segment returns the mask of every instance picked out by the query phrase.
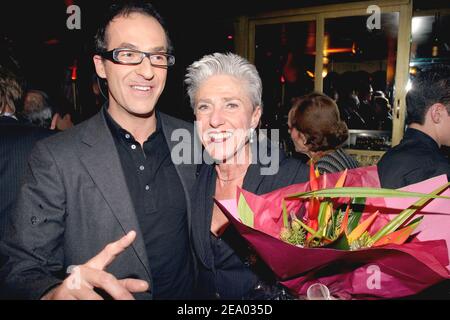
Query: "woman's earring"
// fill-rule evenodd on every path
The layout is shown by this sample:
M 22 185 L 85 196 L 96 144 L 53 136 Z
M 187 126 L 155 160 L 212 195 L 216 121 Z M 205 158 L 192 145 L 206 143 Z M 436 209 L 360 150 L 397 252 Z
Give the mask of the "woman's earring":
M 254 142 L 254 134 L 255 130 L 256 129 L 252 128 L 250 130 L 250 135 L 249 142 L 252 143 Z

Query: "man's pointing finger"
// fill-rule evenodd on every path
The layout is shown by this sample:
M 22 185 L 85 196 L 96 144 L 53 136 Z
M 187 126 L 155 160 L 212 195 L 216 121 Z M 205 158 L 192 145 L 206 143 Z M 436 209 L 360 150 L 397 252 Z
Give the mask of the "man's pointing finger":
M 136 237 L 136 231 L 130 231 L 129 233 L 117 241 L 108 244 L 101 252 L 86 263 L 88 267 L 100 270 L 104 270 L 114 259 L 128 247 L 132 244 Z

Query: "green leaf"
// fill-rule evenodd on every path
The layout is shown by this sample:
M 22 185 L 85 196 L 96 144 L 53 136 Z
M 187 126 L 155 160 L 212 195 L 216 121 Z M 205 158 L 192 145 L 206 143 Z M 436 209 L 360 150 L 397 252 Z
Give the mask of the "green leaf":
M 301 198 L 322 197 L 336 198 L 337 197 L 349 197 L 353 198 L 370 197 L 374 198 L 375 197 L 406 197 L 421 198 L 426 200 L 432 198 L 437 198 L 450 199 L 450 197 L 444 196 L 440 196 L 433 194 L 428 194 L 404 191 L 388 189 L 378 188 L 354 187 L 345 187 L 339 188 L 323 189 L 319 190 L 300 193 L 293 194 L 286 197 L 285 199 L 289 200 Z M 442 187 L 447 188 L 450 184 L 449 183 Z
M 316 236 L 317 233 L 318 235 L 318 232 L 313 229 L 309 227 L 305 224 L 299 219 L 295 220 L 300 224 L 303 229 L 304 229 L 309 233 L 314 236 Z
M 239 216 L 243 224 L 253 228 L 254 226 L 254 214 L 252 210 L 249 206 L 243 194 L 241 193 L 239 198 L 238 207 Z
M 409 223 L 404 227 L 408 227 L 417 223 L 421 222 L 421 221 L 424 217 L 425 216 L 422 216 L 418 217 L 414 219 Z
M 282 203 L 283 213 L 283 224 L 285 228 L 288 228 L 289 226 L 288 216 L 287 212 L 286 203 L 284 199 L 283 199 Z
M 327 231 L 325 236 L 328 238 L 332 238 L 333 236 L 333 231 L 335 230 L 336 220 L 337 222 L 336 216 L 339 212 L 339 209 L 336 209 L 333 213 L 331 217 L 330 221 L 328 225 Z
M 386 235 L 396 230 L 406 221 L 422 207 L 428 202 L 429 198 L 424 197 L 417 201 L 407 209 L 406 209 L 400 213 L 381 229 L 374 235 L 372 237 L 372 242 L 374 243 Z M 450 183 L 447 183 L 430 193 L 430 195 L 436 195 L 440 193 L 449 187 Z
M 324 248 L 328 248 L 342 250 L 350 250 L 350 246 L 347 238 L 345 234 L 343 234 L 331 243 L 324 246 Z
M 359 198 L 360 197 L 352 199 L 351 208 L 352 210 L 348 220 L 347 231 L 349 235 L 353 230 L 358 225 L 365 207 L 366 199 L 365 197 Z
M 327 238 L 332 239 L 336 237 L 337 236 L 335 232 L 336 231 L 338 222 L 339 216 L 343 214 L 341 209 L 339 208 L 335 210 L 335 211 L 332 215 L 330 224 L 329 224 L 326 235 Z
M 321 201 L 319 210 L 318 219 L 319 227 L 323 227 L 325 223 L 325 216 L 329 202 L 327 201 Z

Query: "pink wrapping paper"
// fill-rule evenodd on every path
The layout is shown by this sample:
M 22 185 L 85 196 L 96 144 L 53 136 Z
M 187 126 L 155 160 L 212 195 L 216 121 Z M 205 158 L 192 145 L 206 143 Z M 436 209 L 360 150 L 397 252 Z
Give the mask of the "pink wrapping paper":
M 390 245 L 355 251 L 347 251 L 325 248 L 300 248 L 284 242 L 278 238 L 282 226 L 282 198 L 288 195 L 309 190 L 309 182 L 290 186 L 259 196 L 244 190 L 238 190 L 236 199 L 216 202 L 242 236 L 250 243 L 261 258 L 272 270 L 284 285 L 298 295 L 305 295 L 309 286 L 318 282 L 327 286 L 333 296 L 346 299 L 355 298 L 393 298 L 413 295 L 437 283 L 450 278 L 449 253 L 447 244 L 450 240 L 450 200 L 434 199 L 416 215 L 424 215 L 417 237 L 412 242 L 401 245 Z M 378 209 L 384 214 L 369 231 L 374 232 L 385 224 L 394 212 L 406 208 L 417 200 L 412 198 L 368 198 L 364 216 Z M 357 186 L 380 187 L 376 167 L 367 167 L 349 170 L 345 186 Z M 242 193 L 255 214 L 254 229 L 246 226 L 239 221 L 237 210 L 237 200 Z M 404 190 L 427 193 L 448 182 L 444 175 L 403 188 Z M 334 186 L 341 173 L 328 175 L 319 179 L 321 188 Z M 302 205 L 301 201 L 287 201 L 288 211 L 298 211 Z M 445 194 L 449 195 L 450 191 L 446 189 Z

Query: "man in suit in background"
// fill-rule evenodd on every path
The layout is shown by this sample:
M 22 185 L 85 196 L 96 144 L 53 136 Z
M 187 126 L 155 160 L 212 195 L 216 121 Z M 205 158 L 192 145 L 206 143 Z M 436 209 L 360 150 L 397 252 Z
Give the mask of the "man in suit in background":
M 20 82 L 16 75 L 2 66 L 0 66 L 0 238 L 2 238 L 8 222 L 8 217 L 12 209 L 15 200 L 19 191 L 20 182 L 26 169 L 26 161 L 35 143 L 40 139 L 50 136 L 52 131 L 36 127 L 22 123 L 17 119 L 16 115 L 20 110 L 23 93 L 22 87 Z
M 161 18 L 149 3 L 144 1 L 114 2 L 96 34 L 96 51 L 94 62 L 98 76 L 107 80 L 109 101 L 96 116 L 77 126 L 38 143 L 30 158 L 28 171 L 11 225 L 0 245 L 0 253 L 7 259 L 0 271 L 0 276 L 11 297 L 30 299 L 101 299 L 106 297 L 116 299 L 185 299 L 190 297 L 194 285 L 195 269 L 189 237 L 191 215 L 190 194 L 196 175 L 196 166 L 192 164 L 173 164 L 170 151 L 176 146 L 171 137 L 173 130 L 181 128 L 192 132 L 193 125 L 156 111 L 155 106 L 165 86 L 167 71 L 175 62 L 170 41 Z
M 398 188 L 440 175 L 445 173 L 450 180 L 450 164 L 439 148 L 442 146 L 450 146 L 450 66 L 442 65 L 435 65 L 422 70 L 412 80 L 412 88 L 406 95 L 408 128 L 400 144 L 389 150 L 379 161 L 378 168 L 381 186 L 387 188 Z
M 25 93 L 23 107 L 23 116 L 25 120 L 34 125 L 59 131 L 66 130 L 74 126 L 73 124 L 70 113 L 66 113 L 63 118 L 50 103 L 48 95 L 44 92 L 40 90 L 30 89 Z

